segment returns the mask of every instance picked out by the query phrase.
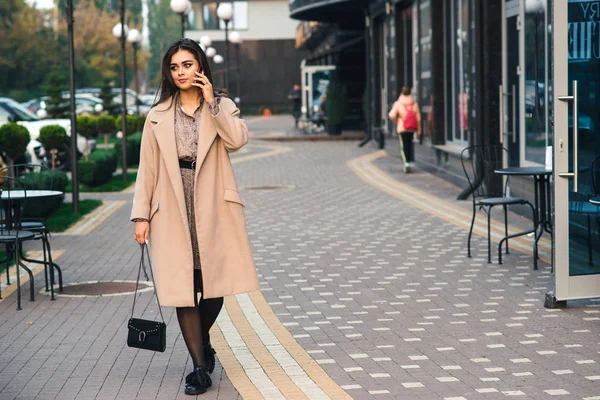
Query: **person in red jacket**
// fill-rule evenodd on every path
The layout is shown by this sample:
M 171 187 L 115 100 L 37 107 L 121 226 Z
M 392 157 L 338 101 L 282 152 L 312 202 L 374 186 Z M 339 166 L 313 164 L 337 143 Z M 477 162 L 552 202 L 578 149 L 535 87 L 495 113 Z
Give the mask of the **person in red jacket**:
M 401 94 L 398 99 L 394 104 L 388 115 L 392 122 L 397 124 L 397 131 L 400 141 L 401 152 L 405 165 L 405 173 L 411 172 L 411 165 L 414 161 L 414 146 L 413 141 L 416 132 L 418 139 L 421 135 L 421 115 L 419 106 L 411 92 L 411 88 L 407 86 L 403 86 Z

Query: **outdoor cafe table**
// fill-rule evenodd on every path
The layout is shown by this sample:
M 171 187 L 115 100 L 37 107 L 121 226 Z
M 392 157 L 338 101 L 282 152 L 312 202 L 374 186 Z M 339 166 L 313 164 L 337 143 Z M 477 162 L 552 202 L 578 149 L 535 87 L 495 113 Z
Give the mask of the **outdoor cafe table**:
M 551 200 L 550 178 L 552 174 L 552 170 L 539 165 L 539 167 L 511 167 L 495 170 L 496 174 L 510 176 L 532 176 L 534 179 L 534 207 L 536 211 L 536 230 L 534 250 L 534 269 L 537 270 L 538 248 L 538 244 L 539 240 L 545 231 L 551 235 L 552 231 Z
M 49 190 L 5 190 L 0 193 L 0 199 L 14 201 L 22 201 L 36 199 L 42 199 L 47 200 L 63 196 L 65 194 L 61 191 Z M 54 261 L 50 267 L 51 282 L 50 283 L 51 299 L 55 301 L 53 282 L 54 284 L 54 276 L 53 269 L 56 268 L 59 274 L 59 291 L 62 292 L 62 272 L 59 266 Z M 40 263 L 38 260 L 34 262 Z

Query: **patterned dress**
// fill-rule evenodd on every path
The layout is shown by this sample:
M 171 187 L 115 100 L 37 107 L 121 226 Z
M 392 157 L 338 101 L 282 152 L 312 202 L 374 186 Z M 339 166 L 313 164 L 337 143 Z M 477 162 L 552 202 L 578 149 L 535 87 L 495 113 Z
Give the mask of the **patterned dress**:
M 175 108 L 175 136 L 178 156 L 179 160 L 192 161 L 196 160 L 198 145 L 199 133 L 199 126 L 203 105 L 203 101 L 190 116 L 183 108 L 179 96 L 177 96 Z M 201 268 L 195 220 L 194 203 L 194 185 L 195 169 L 180 168 L 183 186 L 192 247 L 194 264 L 194 269 L 199 269 Z

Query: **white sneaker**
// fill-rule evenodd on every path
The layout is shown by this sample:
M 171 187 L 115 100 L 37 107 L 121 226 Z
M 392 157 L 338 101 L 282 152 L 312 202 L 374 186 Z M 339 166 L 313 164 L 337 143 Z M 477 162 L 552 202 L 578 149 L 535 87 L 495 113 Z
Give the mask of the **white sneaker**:
M 405 173 L 409 173 L 411 171 L 411 167 L 410 163 L 406 162 L 404 168 L 405 166 Z

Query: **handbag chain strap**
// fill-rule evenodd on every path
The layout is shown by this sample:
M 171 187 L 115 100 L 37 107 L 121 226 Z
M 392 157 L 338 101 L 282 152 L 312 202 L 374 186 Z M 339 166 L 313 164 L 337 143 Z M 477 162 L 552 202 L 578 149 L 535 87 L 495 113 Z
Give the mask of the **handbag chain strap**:
M 133 318 L 139 283 L 140 277 L 142 270 L 143 270 L 147 282 L 148 280 L 148 276 L 144 260 L 144 249 L 148 257 L 148 263 L 151 277 L 153 285 L 154 292 L 161 317 L 163 323 L 165 323 L 164 318 L 160 304 L 156 287 L 154 279 L 153 270 L 151 263 L 151 259 L 147 242 L 144 244 L 140 244 L 141 250 L 141 256 L 135 290 L 131 317 Z

